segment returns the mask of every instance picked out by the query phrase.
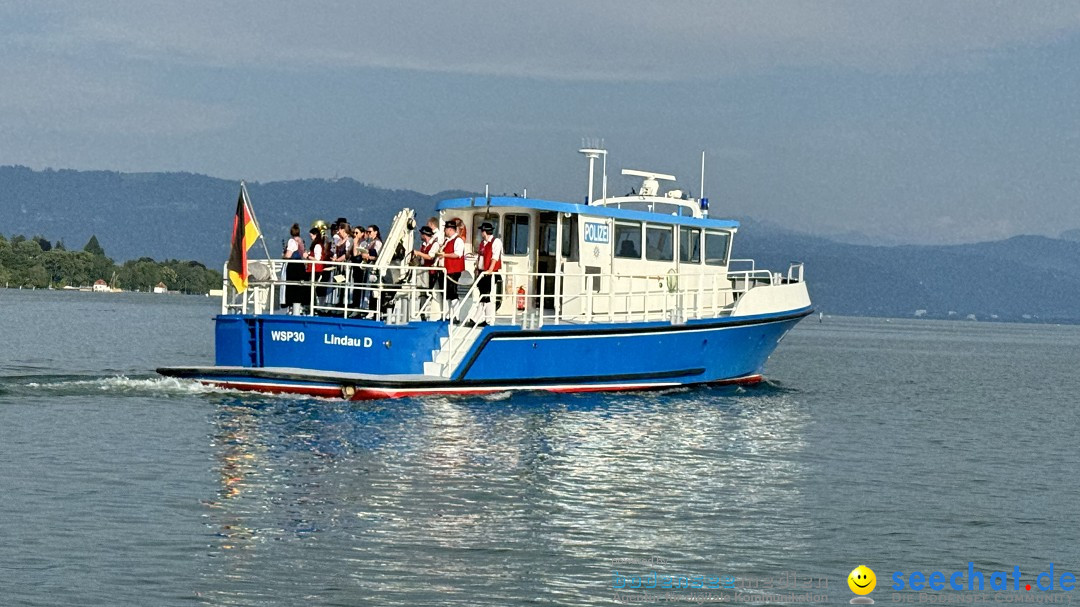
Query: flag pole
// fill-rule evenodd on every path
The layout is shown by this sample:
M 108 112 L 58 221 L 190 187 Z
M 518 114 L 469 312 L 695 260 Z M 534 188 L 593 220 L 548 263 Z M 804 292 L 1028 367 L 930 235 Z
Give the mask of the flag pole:
M 261 241 L 268 261 L 273 261 L 274 258 L 271 255 L 260 226 L 254 213 L 250 198 L 246 188 L 246 184 L 242 179 L 241 184 L 242 193 L 246 207 L 251 216 L 252 220 L 256 227 L 259 233 L 258 239 Z

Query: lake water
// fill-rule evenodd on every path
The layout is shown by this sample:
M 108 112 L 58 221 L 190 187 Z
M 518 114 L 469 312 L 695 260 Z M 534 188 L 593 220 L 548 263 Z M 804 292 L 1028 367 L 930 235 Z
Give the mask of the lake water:
M 899 599 L 890 588 L 892 572 L 968 570 L 1022 572 L 1024 585 L 1053 563 L 1057 574 L 1080 571 L 1078 414 L 1080 327 L 844 318 L 808 319 L 788 335 L 765 369 L 769 382 L 757 387 L 591 395 L 514 394 L 487 398 L 436 398 L 357 403 L 222 393 L 154 375 L 156 366 L 209 364 L 218 301 L 192 297 L 0 290 L 0 604 L 13 605 L 611 605 L 629 598 L 654 600 L 661 589 L 616 595 L 621 576 L 713 577 L 743 590 L 711 590 L 729 602 L 846 603 L 853 597 L 844 578 L 860 563 L 878 572 L 877 603 Z M 677 589 L 662 597 L 687 602 L 700 590 Z M 813 579 L 814 589 L 787 589 Z

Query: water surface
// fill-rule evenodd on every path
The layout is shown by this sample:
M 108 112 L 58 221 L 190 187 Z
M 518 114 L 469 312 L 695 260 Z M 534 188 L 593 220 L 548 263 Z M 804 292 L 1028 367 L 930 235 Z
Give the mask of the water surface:
M 155 366 L 209 364 L 217 301 L 194 297 L 0 290 L 0 483 L 0 593 L 6 605 L 612 605 L 614 573 L 726 576 L 741 583 L 791 573 L 826 580 L 830 602 L 847 603 L 846 574 L 859 563 L 878 571 L 878 603 L 886 602 L 891 571 L 1007 568 L 1080 570 L 1075 394 L 1080 392 L 1078 327 L 880 319 L 810 318 L 790 333 L 768 364 L 766 385 L 591 395 L 504 394 L 483 398 L 430 398 L 358 403 L 221 392 L 154 375 Z M 651 560 L 653 567 L 615 559 Z

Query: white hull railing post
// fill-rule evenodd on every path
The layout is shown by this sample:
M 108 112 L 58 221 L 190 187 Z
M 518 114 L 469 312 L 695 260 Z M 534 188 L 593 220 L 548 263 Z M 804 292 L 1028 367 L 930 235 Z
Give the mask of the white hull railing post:
M 348 318 L 350 314 L 350 309 L 351 289 L 353 273 L 352 263 L 347 261 L 342 267 L 344 279 L 342 282 L 341 298 L 342 308 L 342 314 L 343 318 Z
M 705 317 L 707 311 L 706 306 L 707 299 L 706 295 L 707 291 L 705 285 L 706 276 L 703 274 L 698 274 L 697 278 L 699 286 L 698 310 L 699 318 Z
M 637 309 L 634 314 L 633 319 L 638 322 L 647 320 L 647 298 L 651 287 L 650 282 L 647 276 L 644 275 L 642 284 L 644 288 L 640 295 L 643 305 L 639 312 Z
M 546 287 L 546 275 L 540 273 L 540 287 L 538 295 L 539 296 L 538 319 L 536 328 L 540 328 L 543 326 L 545 318 L 545 309 L 546 301 L 545 303 Z
M 518 326 L 519 318 L 518 320 L 517 298 L 518 296 L 516 291 L 513 287 L 513 280 L 508 279 L 507 286 L 511 291 L 511 295 L 513 298 L 510 312 L 511 314 L 511 325 Z M 512 274 L 509 276 L 517 276 Z
M 586 299 L 585 304 L 586 306 L 585 323 L 591 323 L 592 319 L 594 304 L 594 291 L 591 287 L 589 275 L 584 275 L 582 279 L 582 285 L 585 290 L 582 292 L 586 293 Z
M 607 287 L 604 294 L 607 306 L 607 310 L 608 322 L 614 322 L 614 285 L 615 279 L 614 274 L 607 277 Z

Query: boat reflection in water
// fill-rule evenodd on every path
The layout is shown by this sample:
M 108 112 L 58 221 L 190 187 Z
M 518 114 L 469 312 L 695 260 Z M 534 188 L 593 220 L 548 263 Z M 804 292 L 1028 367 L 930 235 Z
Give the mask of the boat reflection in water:
M 375 604 L 410 604 L 481 597 L 516 605 L 524 593 L 550 601 L 595 604 L 610 600 L 611 560 L 664 557 L 660 571 L 708 574 L 721 562 L 725 573 L 740 576 L 739 564 L 723 561 L 725 552 L 763 551 L 796 559 L 808 550 L 811 531 L 789 522 L 807 518 L 801 493 L 810 472 L 801 464 L 807 418 L 786 390 L 767 384 L 748 389 L 729 387 L 632 394 L 545 395 L 541 393 L 450 399 L 442 397 L 358 404 L 277 397 L 257 401 L 220 397 L 212 431 L 221 489 L 207 504 L 208 524 L 220 535 L 202 593 L 222 604 L 243 604 L 267 596 L 307 597 L 311 601 L 351 601 L 361 594 Z M 304 562 L 304 576 L 287 569 Z

